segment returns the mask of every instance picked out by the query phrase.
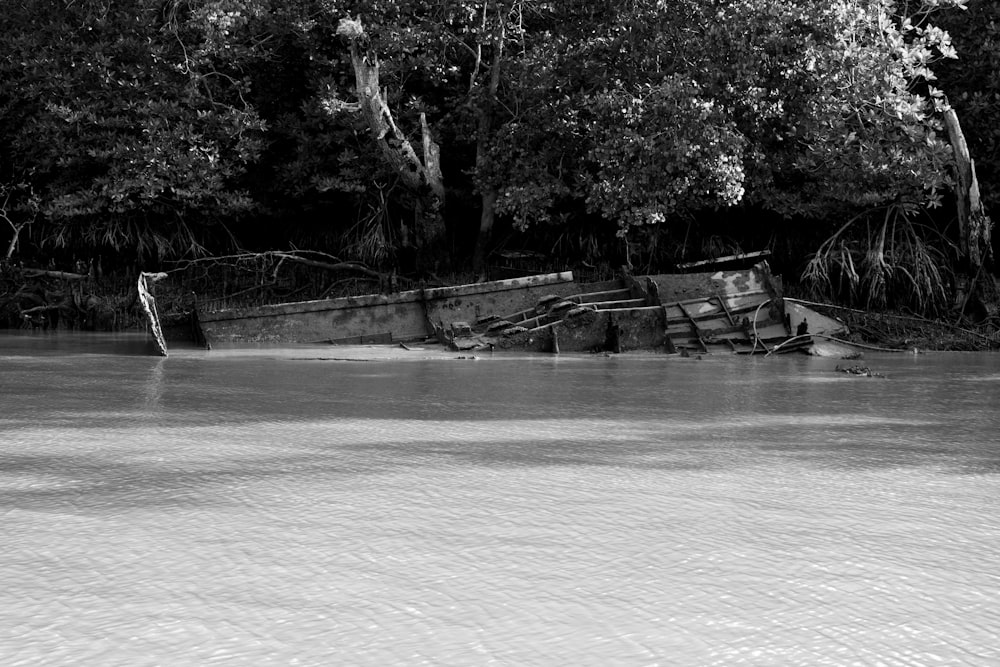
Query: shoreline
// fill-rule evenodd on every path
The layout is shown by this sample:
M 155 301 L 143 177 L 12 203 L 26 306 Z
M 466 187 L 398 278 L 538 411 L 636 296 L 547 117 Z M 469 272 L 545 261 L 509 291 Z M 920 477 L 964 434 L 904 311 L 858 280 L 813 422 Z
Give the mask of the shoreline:
M 534 352 L 495 350 L 453 351 L 433 341 L 403 345 L 399 344 L 333 345 L 322 343 L 296 344 L 232 344 L 220 345 L 208 350 L 193 344 L 172 344 L 169 357 L 158 357 L 151 334 L 143 331 L 101 332 L 62 330 L 39 332 L 11 329 L 0 329 L 0 357 L 74 355 L 146 356 L 159 359 L 171 358 L 180 359 L 269 358 L 293 361 L 356 362 L 467 361 L 555 360 L 579 361 L 602 358 L 641 359 L 674 359 L 694 362 L 734 358 L 747 355 L 723 353 L 686 356 L 654 350 L 637 350 L 622 352 L 578 353 L 572 352 L 557 354 Z M 917 345 L 893 350 L 866 350 L 860 342 L 856 349 L 865 355 L 874 354 L 914 354 L 914 347 L 920 355 L 934 353 L 972 353 L 995 352 L 997 349 L 939 349 Z

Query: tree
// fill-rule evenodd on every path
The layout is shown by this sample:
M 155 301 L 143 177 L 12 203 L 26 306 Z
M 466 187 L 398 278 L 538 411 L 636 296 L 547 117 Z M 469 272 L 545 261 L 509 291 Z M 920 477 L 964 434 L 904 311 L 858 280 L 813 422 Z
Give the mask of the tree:
M 934 113 L 942 95 L 932 87 L 919 94 L 911 86 L 932 76 L 928 67 L 934 49 L 952 55 L 944 32 L 897 22 L 893 3 L 815 2 L 778 3 L 762 0 L 709 4 L 692 2 L 662 3 L 637 1 L 619 4 L 594 18 L 604 29 L 571 46 L 572 37 L 537 51 L 527 67 L 547 73 L 532 73 L 538 116 L 518 125 L 532 141 L 544 140 L 536 126 L 559 126 L 558 116 L 574 119 L 576 125 L 566 133 L 556 131 L 554 141 L 562 144 L 567 133 L 580 138 L 578 160 L 591 174 L 587 195 L 591 206 L 626 227 L 706 207 L 734 205 L 748 199 L 786 215 L 827 215 L 832 208 L 870 205 L 899 198 L 930 204 L 938 202 L 949 151 Z M 679 188 L 683 182 L 694 196 L 688 200 L 650 195 L 650 187 Z M 607 170 L 612 162 L 628 162 L 643 154 L 646 168 L 633 161 L 616 182 Z M 523 219 L 546 214 L 512 190 Z M 608 74 L 590 77 L 597 63 L 610 63 Z M 635 207 L 655 209 L 660 215 L 634 213 Z M 668 186 L 680 171 L 689 177 Z M 655 168 L 657 161 L 670 163 L 674 168 Z M 514 180 L 545 182 L 531 176 Z M 507 161 L 514 171 L 520 160 Z
M 435 249 L 443 243 L 444 230 L 442 211 L 445 201 L 445 190 L 440 165 L 440 148 L 432 137 L 424 114 L 420 113 L 422 157 L 418 156 L 407 136 L 397 125 L 383 95 L 379 74 L 378 56 L 367 48 L 368 39 L 359 20 L 341 19 L 336 32 L 348 40 L 352 64 L 356 79 L 355 87 L 359 109 L 368 127 L 370 135 L 391 168 L 416 197 L 418 228 L 421 234 L 420 245 L 424 250 Z
M 1000 129 L 995 121 L 1000 111 L 1000 5 L 982 0 L 969 0 L 968 11 L 943 14 L 936 20 L 950 35 L 959 58 L 942 64 L 938 69 L 942 87 L 946 91 L 955 114 L 950 127 L 957 129 L 959 114 L 964 137 L 951 142 L 961 151 L 962 147 L 975 166 L 982 206 L 986 209 L 995 208 L 1000 201 Z M 981 251 L 987 255 L 992 254 L 989 245 L 991 225 L 988 221 L 973 229 L 973 239 L 959 239 L 974 256 L 978 244 L 982 244 Z M 971 164 L 966 163 L 968 181 L 972 176 Z M 961 171 L 958 180 L 963 181 Z
M 205 7 L 193 13 L 180 2 L 166 3 L 147 0 L 111 4 L 94 0 L 68 3 L 45 0 L 23 0 L 5 6 L 0 74 L 0 127 L 6 159 L 0 179 L 8 184 L 7 191 L 25 195 L 12 208 L 39 216 L 31 231 L 36 241 L 60 248 L 86 248 L 128 252 L 147 257 L 198 251 L 215 226 L 252 207 L 248 193 L 235 186 L 242 172 L 260 154 L 263 126 L 253 108 L 240 97 L 243 84 L 207 67 L 199 45 L 222 20 Z
M 444 125 L 449 126 L 453 154 L 462 154 L 467 145 L 474 156 L 471 169 L 480 198 L 480 217 L 471 260 L 473 271 L 483 276 L 486 248 L 492 230 L 498 192 L 496 184 L 482 176 L 487 166 L 489 149 L 496 139 L 496 125 L 502 121 L 497 114 L 505 61 L 505 47 L 521 33 L 520 18 L 528 3 L 521 1 L 469 0 L 438 3 L 398 2 L 392 15 L 380 14 L 374 6 L 357 7 L 359 14 L 372 18 L 379 30 L 372 39 L 362 28 L 359 20 L 343 18 L 337 32 L 349 39 L 361 110 L 386 159 L 423 198 L 429 190 L 434 199 L 425 208 L 438 212 L 444 204 L 444 185 L 439 164 L 440 155 L 437 143 L 432 140 L 424 110 L 419 113 L 424 154 L 421 161 L 395 122 L 379 86 L 379 52 L 384 52 L 397 73 L 404 64 L 414 66 L 435 82 L 414 93 L 414 108 L 439 108 Z
M 967 0 L 879 1 L 635 0 L 397 0 L 134 0 L 112 6 L 100 1 L 21 0 L 4 16 L 7 47 L 0 59 L 0 141 L 10 159 L 3 168 L 5 230 L 52 243 L 127 248 L 154 255 L 193 252 L 217 231 L 228 228 L 242 239 L 315 239 L 357 257 L 391 264 L 419 245 L 425 270 L 452 247 L 468 255 L 481 276 L 495 220 L 529 234 L 599 227 L 625 239 L 648 231 L 684 249 L 689 230 L 707 237 L 714 214 L 752 207 L 793 220 L 802 237 L 829 235 L 842 221 L 867 210 L 912 212 L 940 205 L 954 159 L 939 120 L 945 97 L 935 87 L 933 70 L 955 54 L 946 33 L 928 22 L 942 6 L 963 6 Z

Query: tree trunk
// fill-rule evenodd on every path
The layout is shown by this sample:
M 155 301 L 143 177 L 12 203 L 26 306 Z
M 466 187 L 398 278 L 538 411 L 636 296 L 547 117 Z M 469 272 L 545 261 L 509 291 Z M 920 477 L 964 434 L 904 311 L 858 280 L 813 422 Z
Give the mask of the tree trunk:
M 481 196 L 482 209 L 479 229 L 473 254 L 472 267 L 478 281 L 486 281 L 486 260 L 487 250 L 495 218 L 495 205 L 498 198 L 498 190 L 492 186 L 484 189 Z
M 477 112 L 477 145 L 476 162 L 477 172 L 481 172 L 486 162 L 494 121 L 497 96 L 499 88 L 506 28 L 505 17 L 498 13 L 498 25 L 493 37 L 493 55 L 488 86 L 485 98 L 481 102 Z M 478 280 L 486 280 L 486 255 L 495 219 L 495 207 L 499 194 L 497 185 L 480 179 L 481 197 L 481 218 L 472 260 L 472 269 Z M 477 81 L 473 80 L 470 93 L 475 89 Z M 484 7 L 484 23 L 486 17 Z M 478 61 L 475 69 L 478 71 Z
M 400 177 L 405 186 L 416 196 L 420 215 L 415 236 L 419 256 L 424 256 L 423 268 L 427 268 L 438 259 L 444 242 L 444 224 L 443 217 L 445 190 L 440 164 L 440 147 L 433 140 L 424 113 L 420 117 L 422 138 L 423 160 L 419 157 L 407 137 L 396 125 L 380 88 L 378 60 L 373 53 L 365 52 L 362 47 L 367 39 L 359 22 L 344 18 L 337 31 L 349 40 L 351 59 L 356 78 L 356 92 L 360 109 L 371 134 L 386 161 Z
M 957 175 L 956 193 L 958 206 L 959 238 L 959 248 L 964 260 L 968 261 L 968 272 L 971 277 L 979 273 L 983 263 L 991 254 L 991 234 L 993 226 L 982 205 L 974 161 L 972 159 L 956 113 L 953 108 L 949 108 L 943 115 L 956 161 Z

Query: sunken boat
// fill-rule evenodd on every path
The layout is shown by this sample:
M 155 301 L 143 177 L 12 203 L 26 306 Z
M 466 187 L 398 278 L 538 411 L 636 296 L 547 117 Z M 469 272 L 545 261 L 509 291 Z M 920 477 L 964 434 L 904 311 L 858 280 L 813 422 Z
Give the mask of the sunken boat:
M 446 287 L 239 308 L 194 311 L 195 328 L 203 345 L 258 343 L 288 344 L 315 343 L 366 345 L 435 340 L 455 350 L 497 349 L 533 352 L 654 351 L 682 354 L 718 352 L 757 354 L 803 350 L 813 344 L 812 334 L 836 335 L 845 331 L 841 323 L 783 299 L 780 279 L 772 275 L 766 259 L 746 268 L 731 268 L 675 274 L 625 276 L 607 282 L 576 282 L 571 271 Z
M 677 274 L 627 276 L 615 282 L 591 286 L 581 285 L 578 294 L 547 295 L 529 307 L 504 315 L 493 315 L 470 322 L 437 323 L 435 332 L 440 341 L 457 349 L 514 349 L 542 352 L 563 352 L 656 350 L 684 355 L 717 352 L 748 354 L 782 353 L 803 350 L 813 344 L 813 335 L 834 335 L 844 332 L 842 323 L 783 299 L 780 280 L 772 276 L 766 260 L 748 268 Z

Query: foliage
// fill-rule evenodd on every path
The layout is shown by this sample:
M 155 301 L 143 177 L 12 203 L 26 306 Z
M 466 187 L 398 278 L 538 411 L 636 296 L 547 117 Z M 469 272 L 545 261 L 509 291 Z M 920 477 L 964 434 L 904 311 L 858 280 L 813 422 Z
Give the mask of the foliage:
M 922 22 L 930 3 L 910 19 L 893 3 L 744 0 L 712 4 L 687 1 L 667 3 L 637 1 L 610 6 L 588 17 L 593 25 L 559 39 L 542 32 L 539 46 L 524 57 L 516 107 L 521 110 L 496 148 L 497 181 L 508 184 L 500 197 L 503 210 L 517 216 L 520 226 L 553 220 L 551 206 L 569 195 L 585 198 L 590 208 L 627 229 L 638 224 L 686 219 L 699 211 L 750 202 L 784 215 L 817 217 L 898 201 L 939 206 L 951 155 L 934 112 L 942 103 L 942 94 L 930 85 L 932 62 L 955 54 L 944 32 Z M 574 3 L 555 23 L 581 16 Z M 524 152 L 533 155 L 526 174 Z
M 756 167 L 750 187 L 756 200 L 780 214 L 814 217 L 896 202 L 939 207 L 951 156 L 935 112 L 941 108 L 943 94 L 930 84 L 934 77 L 929 65 L 942 58 L 955 56 L 946 32 L 915 22 L 891 1 L 860 3 L 842 1 L 830 3 L 804 2 L 772 7 L 762 14 L 742 12 L 735 18 L 754 26 L 746 35 L 764 35 L 759 44 L 742 45 L 738 53 L 762 53 L 754 72 L 740 71 L 734 104 L 743 120 L 740 124 L 753 143 Z M 778 23 L 780 39 L 766 26 Z
M 995 121 L 1000 115 L 1000 4 L 990 0 L 969 0 L 967 12 L 953 12 L 942 14 L 936 21 L 950 34 L 959 58 L 945 63 L 937 69 L 943 87 L 960 117 L 972 157 L 975 161 L 983 199 L 988 208 L 996 208 L 1000 203 L 1000 125 Z
M 238 244 L 301 241 L 385 268 L 398 262 L 411 238 L 418 198 L 401 185 L 358 115 L 348 45 L 336 30 L 342 18 L 359 22 L 365 57 L 377 64 L 387 110 L 416 146 L 423 113 L 442 152 L 456 264 L 485 223 L 467 213 L 484 206 L 526 238 L 607 238 L 616 232 L 632 247 L 641 238 L 665 257 L 665 243 L 692 244 L 721 233 L 711 222 L 715 215 L 751 209 L 794 220 L 796 233 L 824 236 L 861 210 L 906 211 L 862 234 L 853 222 L 820 249 L 831 285 L 841 273 L 855 289 L 871 290 L 875 303 L 907 284 L 905 266 L 921 303 L 937 303 L 945 252 L 941 239 L 910 223 L 915 211 L 944 204 L 952 159 L 936 114 L 946 102 L 934 74 L 957 54 L 939 21 L 953 29 L 973 61 L 968 70 L 950 70 L 949 95 L 970 110 L 974 150 L 984 173 L 996 178 L 996 129 L 986 121 L 1000 99 L 993 41 L 1000 29 L 987 23 L 981 47 L 966 16 L 996 17 L 996 10 L 980 0 L 783 0 L 616 0 L 125 0 L 16 0 L 0 20 L 0 145 L 6 158 L 0 169 L 6 226 L 34 240 L 90 252 L 109 247 L 133 254 L 174 257 L 223 247 L 229 230 Z M 867 283 L 857 265 L 873 266 Z
M 249 194 L 232 185 L 246 165 L 260 153 L 263 126 L 253 108 L 240 99 L 240 84 L 217 72 L 200 69 L 197 48 L 189 50 L 183 42 L 199 38 L 197 32 L 160 10 L 163 3 L 144 0 L 113 4 L 94 1 L 66 3 L 43 0 L 26 0 L 6 6 L 3 30 L 4 49 L 0 61 L 0 88 L 8 92 L 0 102 L 0 125 L 5 152 L 12 156 L 0 178 L 8 183 L 26 183 L 40 205 L 39 214 L 45 221 L 40 240 L 58 247 L 109 248 L 150 255 L 196 251 L 201 243 L 203 225 L 229 220 L 252 205 Z
M 917 212 L 914 208 L 891 204 L 883 209 L 867 211 L 849 220 L 824 242 L 810 260 L 803 275 L 804 281 L 818 297 L 840 299 L 876 310 L 883 309 L 890 303 L 907 306 L 917 312 L 942 312 L 948 305 L 946 286 L 953 282 L 948 270 L 949 259 L 941 248 L 927 241 L 928 227 L 913 220 Z
M 722 108 L 710 99 L 705 99 L 698 84 L 673 76 L 655 85 L 646 85 L 636 94 L 615 91 L 594 97 L 594 114 L 597 118 L 594 146 L 586 156 L 594 171 L 588 190 L 588 205 L 608 219 L 617 220 L 621 230 L 640 225 L 662 223 L 668 218 L 694 209 L 737 205 L 744 195 L 743 138 Z

